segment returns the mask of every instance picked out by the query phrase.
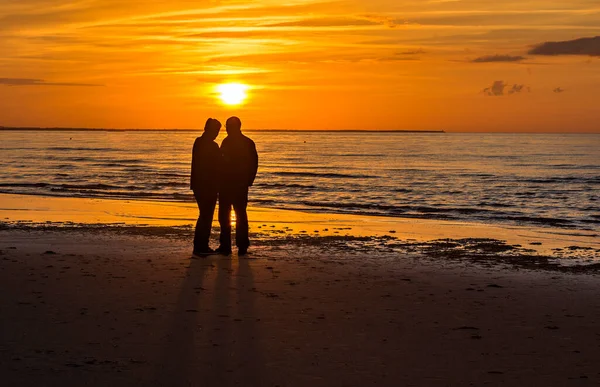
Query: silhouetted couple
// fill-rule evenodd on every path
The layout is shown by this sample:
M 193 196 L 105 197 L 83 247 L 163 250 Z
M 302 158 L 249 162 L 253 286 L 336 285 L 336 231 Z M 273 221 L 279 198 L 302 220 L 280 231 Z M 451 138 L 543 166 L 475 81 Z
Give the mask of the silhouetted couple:
M 193 147 L 190 188 L 193 190 L 200 212 L 196 227 L 194 241 L 194 256 L 205 256 L 214 253 L 225 255 L 231 254 L 231 207 L 235 210 L 236 222 L 236 244 L 238 248 L 238 255 L 246 255 L 249 245 L 247 208 L 249 187 L 253 185 L 258 170 L 258 156 L 254 142 L 249 138 L 243 135 L 241 131 L 241 120 L 237 117 L 231 117 L 226 122 L 226 130 L 228 135 L 223 141 L 220 148 L 214 140 L 218 135 L 222 125 L 218 120 L 210 118 L 206 123 L 203 135 L 196 139 Z M 217 198 L 219 199 L 219 207 L 218 218 L 220 225 L 220 245 L 215 252 L 209 246 L 210 235 Z

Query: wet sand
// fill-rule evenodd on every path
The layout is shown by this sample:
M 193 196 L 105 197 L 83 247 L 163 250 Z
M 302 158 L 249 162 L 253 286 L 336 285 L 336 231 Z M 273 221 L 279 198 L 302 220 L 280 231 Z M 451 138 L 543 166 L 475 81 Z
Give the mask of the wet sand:
M 372 258 L 372 254 L 349 250 L 332 259 L 326 254 L 310 254 L 305 249 L 256 248 L 251 260 L 216 256 L 191 261 L 189 241 L 164 235 L 129 235 L 69 229 L 55 230 L 0 230 L 0 374 L 5 386 L 402 386 L 517 386 L 526 385 L 561 386 L 598 385 L 600 378 L 597 361 L 600 357 L 600 309 L 598 275 L 510 269 L 400 255 L 393 260 Z
M 379 237 L 384 236 L 400 238 L 404 240 L 424 242 L 441 239 L 484 238 L 505 241 L 509 244 L 524 246 L 540 254 L 552 254 L 555 249 L 563 249 L 573 246 L 600 249 L 600 231 L 551 228 L 475 223 L 426 219 L 397 218 L 340 214 L 311 213 L 251 206 L 249 208 L 250 229 L 254 232 L 277 231 L 276 236 L 286 235 L 325 236 Z M 190 227 L 194 225 L 198 214 L 196 203 L 165 202 L 55 197 L 26 195 L 0 194 L 0 222 L 18 222 L 25 225 L 53 224 L 58 225 L 91 225 L 171 227 Z M 218 226 L 215 218 L 214 227 Z

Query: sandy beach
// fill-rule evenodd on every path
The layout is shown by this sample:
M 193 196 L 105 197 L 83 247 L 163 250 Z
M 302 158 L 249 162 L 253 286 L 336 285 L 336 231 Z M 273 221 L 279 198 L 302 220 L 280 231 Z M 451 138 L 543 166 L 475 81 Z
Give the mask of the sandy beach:
M 537 264 L 540 268 L 518 263 L 524 256 L 520 250 L 510 259 L 503 259 L 502 244 L 495 244 L 483 260 L 472 254 L 456 255 L 456 250 L 470 250 L 467 241 L 452 249 L 433 244 L 424 250 L 392 247 L 406 242 L 401 222 L 379 224 L 336 217 L 339 225 L 323 228 L 315 214 L 296 214 L 305 220 L 286 221 L 283 213 L 279 222 L 267 222 L 276 218 L 273 211 L 252 226 L 256 243 L 249 258 L 213 256 L 198 260 L 190 259 L 190 228 L 163 220 L 143 226 L 130 219 L 117 225 L 107 219 L 84 222 L 68 212 L 61 212 L 54 199 L 32 197 L 27 207 L 46 210 L 12 211 L 9 197 L 3 194 L 2 227 L 0 231 L 0 327 L 0 373 L 6 386 L 140 386 L 444 386 L 597 385 L 600 375 L 596 362 L 600 355 L 598 283 L 595 265 L 589 264 L 585 270 L 571 270 L 568 265 Z M 577 240 L 588 261 L 598 258 L 593 236 Z M 409 221 L 412 225 L 411 244 L 432 237 L 413 230 L 426 229 L 420 222 Z M 91 216 L 90 203 L 81 199 L 77 201 L 80 216 Z M 539 237 L 535 230 L 517 232 L 513 238 L 520 236 Z M 41 212 L 50 223 L 36 223 L 35 214 Z M 457 236 L 474 226 L 453 227 Z M 103 201 L 104 216 L 112 216 L 110 206 Z M 479 238 L 486 229 L 480 227 L 472 238 Z M 373 234 L 371 238 L 358 235 L 366 229 Z M 438 224 L 435 233 L 450 229 Z M 148 206 L 152 203 L 135 203 L 131 206 Z M 583 249 L 585 240 L 593 247 Z M 394 240 L 388 235 L 395 228 Z

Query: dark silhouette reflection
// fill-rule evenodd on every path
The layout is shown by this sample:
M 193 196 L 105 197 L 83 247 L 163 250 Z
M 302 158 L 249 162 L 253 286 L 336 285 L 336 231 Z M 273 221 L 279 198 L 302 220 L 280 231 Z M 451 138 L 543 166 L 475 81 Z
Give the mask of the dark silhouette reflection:
M 250 261 L 246 259 L 239 260 L 237 268 L 233 259 L 212 256 L 206 259 L 192 260 L 182 286 L 160 361 L 157 367 L 158 373 L 152 385 L 177 387 L 205 385 L 213 386 L 265 386 L 268 380 L 261 343 L 261 336 L 257 326 L 257 313 L 255 306 L 257 296 Z
M 203 135 L 197 138 L 193 146 L 191 172 L 190 187 L 193 191 L 199 210 L 199 217 L 196 224 L 193 254 L 201 256 L 209 254 L 213 252 L 209 247 L 209 241 L 213 218 L 217 199 L 218 191 L 219 166 L 221 157 L 219 146 L 214 141 L 218 135 L 222 124 L 216 119 L 209 118 L 206 123 Z
M 215 266 L 217 271 L 211 310 L 209 315 L 203 315 L 204 320 L 202 324 L 204 333 L 200 347 L 206 349 L 200 353 L 205 357 L 197 360 L 202 366 L 202 372 L 211 374 L 209 385 L 222 386 L 232 386 L 236 385 L 254 387 L 265 386 L 264 358 L 260 346 L 260 337 L 256 328 L 256 321 L 255 300 L 257 294 L 254 288 L 253 275 L 247 260 L 238 260 L 238 268 L 234 266 L 235 260 L 218 258 Z M 232 282 L 235 275 L 236 281 Z
M 231 375 L 233 371 L 230 358 L 232 349 L 231 324 L 231 299 L 230 295 L 232 264 L 231 259 L 210 258 L 208 262 L 212 262 L 213 270 L 216 271 L 216 276 L 210 288 L 206 288 L 205 295 L 212 296 L 212 300 L 204 299 L 206 306 L 210 305 L 209 309 L 205 309 L 201 315 L 200 325 L 202 333 L 196 343 L 198 354 L 194 362 L 195 376 L 196 385 L 206 385 L 225 386 L 232 385 Z
M 173 387 L 193 385 L 194 364 L 197 357 L 195 339 L 200 333 L 199 328 L 200 296 L 208 269 L 213 268 L 209 261 L 192 259 L 182 285 L 174 311 L 171 325 L 166 337 L 166 343 L 157 370 L 156 385 Z
M 265 360 L 261 346 L 261 336 L 257 326 L 257 315 L 255 303 L 257 293 L 255 288 L 253 275 L 249 260 L 240 258 L 236 279 L 237 296 L 239 305 L 238 314 L 240 321 L 236 328 L 236 335 L 239 339 L 239 347 L 242 349 L 239 355 L 238 361 L 241 368 L 242 385 L 249 386 L 265 386 L 270 385 L 266 371 Z
M 255 144 L 251 139 L 241 133 L 241 120 L 237 117 L 230 117 L 226 123 L 227 136 L 221 144 L 221 155 L 222 159 L 220 171 L 221 177 L 219 195 L 219 221 L 221 229 L 219 253 L 226 254 L 231 254 L 231 206 L 234 210 L 236 215 L 236 245 L 238 249 L 238 255 L 245 255 L 249 246 L 247 209 L 249 187 L 253 185 L 258 170 L 258 156 Z

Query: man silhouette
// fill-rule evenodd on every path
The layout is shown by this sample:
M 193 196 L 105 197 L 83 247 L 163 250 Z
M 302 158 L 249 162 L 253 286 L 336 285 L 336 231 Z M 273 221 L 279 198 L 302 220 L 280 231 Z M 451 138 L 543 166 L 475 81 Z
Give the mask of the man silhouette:
M 221 182 L 219 194 L 219 221 L 221 229 L 220 238 L 220 245 L 216 252 L 225 255 L 231 254 L 231 207 L 233 206 L 236 216 L 236 244 L 239 256 L 245 255 L 249 246 L 247 209 L 249 187 L 253 185 L 258 170 L 258 157 L 255 144 L 252 140 L 241 133 L 241 120 L 237 117 L 230 117 L 226 123 L 227 136 L 221 144 Z
M 196 225 L 194 240 L 194 245 L 193 256 L 205 256 L 214 252 L 209 246 L 210 235 L 219 187 L 219 167 L 221 157 L 219 147 L 214 141 L 218 135 L 222 125 L 217 119 L 209 118 L 206 122 L 203 135 L 195 140 L 193 148 L 192 157 L 190 187 L 194 194 L 199 210 L 199 216 Z

